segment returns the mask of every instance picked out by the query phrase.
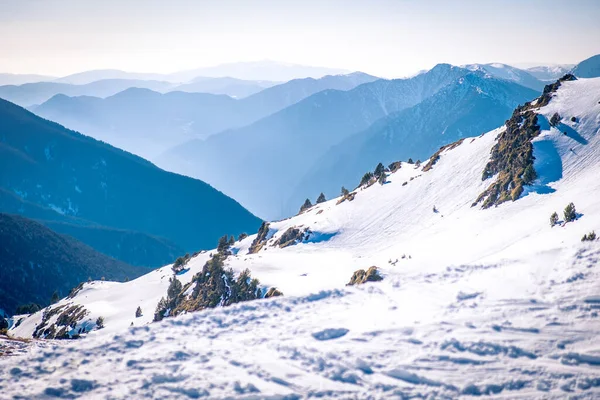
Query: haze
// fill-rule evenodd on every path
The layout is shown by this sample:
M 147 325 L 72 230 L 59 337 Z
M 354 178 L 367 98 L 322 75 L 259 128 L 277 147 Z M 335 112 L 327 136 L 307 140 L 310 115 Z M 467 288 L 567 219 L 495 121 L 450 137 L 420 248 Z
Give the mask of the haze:
M 112 68 L 138 72 L 170 72 L 230 62 L 269 59 L 286 62 L 358 70 L 385 77 L 407 76 L 442 61 L 457 65 L 475 62 L 500 62 L 519 65 L 574 63 L 600 52 L 600 2 L 591 0 L 569 1 L 404 1 L 382 0 L 364 1 L 320 0 L 286 1 L 264 0 L 251 1 L 231 0 L 209 1 L 79 1 L 75 0 L 21 1 L 0 0 L 0 72 L 45 74 L 59 76 L 91 69 Z M 528 41 L 531 45 L 516 45 L 520 41 Z

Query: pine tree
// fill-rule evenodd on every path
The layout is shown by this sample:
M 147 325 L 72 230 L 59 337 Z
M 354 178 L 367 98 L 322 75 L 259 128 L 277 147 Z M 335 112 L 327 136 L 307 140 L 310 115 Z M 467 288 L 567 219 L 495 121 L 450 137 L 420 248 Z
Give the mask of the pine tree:
M 244 232 L 238 235 L 238 239 L 236 240 L 240 241 L 248 237 L 248 234 Z
M 413 162 L 412 158 L 409 158 L 407 162 L 407 163 L 412 164 L 414 164 L 414 160 Z
M 232 235 L 229 240 L 229 245 L 230 247 L 234 245 L 235 243 L 235 239 L 233 235 Z
M 169 306 L 171 307 L 175 307 L 177 302 L 178 297 L 182 290 L 182 285 L 180 281 L 175 277 L 170 278 L 170 284 L 168 288 L 167 295 L 167 301 Z
M 96 325 L 97 329 L 101 329 L 104 328 L 104 318 L 101 316 L 99 316 L 96 321 Z
M 302 212 L 312 207 L 312 205 L 311 201 L 307 198 L 302 206 L 301 205 L 300 212 Z
M 376 177 L 380 177 L 383 173 L 384 175 L 385 169 L 384 165 L 380 162 L 376 167 L 374 171 L 374 176 Z
M 368 184 L 373 177 L 373 174 L 370 172 L 368 172 L 364 174 L 362 178 L 359 186 L 362 186 Z
M 571 202 L 566 206 L 564 210 L 564 214 L 565 222 L 571 222 L 575 220 L 576 218 L 576 210 L 574 204 Z
M 384 185 L 386 183 L 387 179 L 386 175 L 387 174 L 383 173 L 379 176 L 378 181 L 381 185 Z
M 60 299 L 59 295 L 57 291 L 54 291 L 52 295 L 50 300 L 50 304 L 54 304 L 58 302 Z
M 321 192 L 316 201 L 316 204 L 318 204 L 322 203 L 326 201 L 325 195 Z
M 535 180 L 537 178 L 537 174 L 532 164 L 529 164 L 525 169 L 523 173 L 522 178 L 525 184 L 528 185 L 532 184 Z
M 595 231 L 593 231 L 587 234 L 584 234 L 584 235 L 581 240 L 582 242 L 585 241 L 595 241 L 596 239 L 596 235 Z
M 347 190 L 344 186 L 342 186 L 341 191 L 341 196 L 345 197 L 346 196 L 349 194 L 348 188 Z
M 219 239 L 218 243 L 217 252 L 225 254 L 227 251 L 229 247 L 228 235 L 225 235 L 220 238 Z
M 156 308 L 153 321 L 155 322 L 160 321 L 163 319 L 168 307 L 167 308 L 167 303 L 163 296 L 159 301 Z
M 555 212 L 551 215 L 550 219 L 550 223 L 551 227 L 554 227 L 558 222 L 559 218 L 557 213 Z
M 140 306 L 138 306 L 135 313 L 136 318 L 138 318 L 142 316 L 142 311 Z

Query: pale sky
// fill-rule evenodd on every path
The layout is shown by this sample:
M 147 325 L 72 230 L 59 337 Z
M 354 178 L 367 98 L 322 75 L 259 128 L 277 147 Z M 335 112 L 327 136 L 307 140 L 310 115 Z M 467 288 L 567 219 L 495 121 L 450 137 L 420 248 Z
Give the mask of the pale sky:
M 112 68 L 135 72 L 155 72 L 164 73 L 230 62 L 268 59 L 293 63 L 358 70 L 385 77 L 405 76 L 443 61 L 454 64 L 500 62 L 511 64 L 576 63 L 600 52 L 600 0 L 469 0 L 459 1 L 430 0 L 181 0 L 0 0 L 0 72 L 45 74 L 61 76 L 86 70 Z

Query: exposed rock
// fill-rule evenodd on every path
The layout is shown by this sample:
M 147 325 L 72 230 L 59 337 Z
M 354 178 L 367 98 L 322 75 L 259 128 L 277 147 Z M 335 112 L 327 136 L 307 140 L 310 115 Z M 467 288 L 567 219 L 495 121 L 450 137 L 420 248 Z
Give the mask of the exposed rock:
M 252 243 L 249 249 L 248 254 L 252 254 L 256 253 L 263 247 L 266 242 L 269 231 L 269 222 L 263 222 L 260 227 L 257 233 L 257 236 Z
M 389 171 L 392 173 L 396 172 L 397 170 L 401 169 L 402 163 L 401 161 L 397 161 L 392 163 L 388 166 Z
M 482 174 L 482 179 L 486 180 L 497 174 L 496 180 L 482 193 L 478 197 L 472 206 L 478 205 L 482 200 L 484 209 L 510 200 L 514 201 L 519 198 L 523 191 L 523 186 L 531 183 L 531 178 L 536 176 L 533 166 L 534 161 L 532 140 L 540 134 L 540 127 L 538 123 L 538 117 L 535 110 L 548 104 L 552 98 L 554 92 L 560 87 L 562 82 L 576 80 L 573 75 L 567 74 L 556 82 L 545 87 L 541 97 L 515 109 L 511 117 L 506 123 L 506 129 L 498 135 L 497 142 L 491 150 L 491 157 Z M 561 117 L 556 114 L 552 118 L 555 122 Z
M 363 284 L 367 282 L 373 282 L 380 281 L 384 278 L 379 274 L 378 267 L 372 266 L 366 270 L 360 269 L 354 272 L 351 278 L 349 283 L 346 285 L 354 285 Z
M 351 192 L 343 196 L 342 197 L 341 199 L 337 201 L 336 205 L 338 205 L 342 203 L 347 200 L 349 201 L 353 201 L 356 195 L 356 192 Z
M 33 334 L 34 338 L 59 339 L 66 339 L 77 338 L 81 332 L 73 333 L 72 330 L 76 328 L 77 324 L 83 320 L 89 313 L 82 305 L 66 304 L 52 308 L 50 307 L 44 311 L 41 322 L 37 325 Z M 55 323 L 49 324 L 53 316 L 58 316 Z
M 264 298 L 268 298 L 280 296 L 283 296 L 283 293 L 276 288 L 275 287 L 271 287 L 266 293 L 264 297 Z
M 464 138 L 453 143 L 443 146 L 434 154 L 432 156 L 429 160 L 429 162 L 423 167 L 422 171 L 426 172 L 432 169 L 433 167 L 439 160 L 442 152 L 449 150 L 451 150 L 461 145 L 464 140 Z
M 274 244 L 279 246 L 280 248 L 284 248 L 302 241 L 307 239 L 310 234 L 310 232 L 307 227 L 303 230 L 298 229 L 300 228 L 293 227 L 288 228 Z

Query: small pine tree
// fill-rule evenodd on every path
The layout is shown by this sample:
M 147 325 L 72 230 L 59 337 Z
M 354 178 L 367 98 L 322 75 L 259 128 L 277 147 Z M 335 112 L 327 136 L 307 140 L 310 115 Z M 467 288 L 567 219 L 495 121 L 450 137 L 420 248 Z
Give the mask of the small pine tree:
M 368 184 L 373 177 L 373 174 L 370 172 L 368 172 L 364 174 L 362 178 L 359 186 L 362 186 Z
M 565 222 L 571 222 L 575 220 L 576 218 L 576 210 L 574 204 L 571 202 L 566 206 L 564 210 L 564 214 Z
M 167 291 L 167 300 L 172 307 L 176 306 L 177 300 L 178 297 L 182 290 L 182 285 L 180 281 L 176 278 L 174 277 L 170 279 L 170 284 Z
M 168 307 L 166 301 L 163 296 L 159 301 L 156 308 L 153 321 L 155 322 L 160 321 L 163 319 Z
M 311 201 L 307 198 L 302 206 L 301 205 L 300 212 L 302 212 L 312 207 L 312 205 Z
M 551 227 L 554 227 L 558 222 L 559 218 L 557 213 L 555 212 L 551 215 L 550 219 L 550 223 Z
M 248 234 L 244 232 L 238 235 L 238 239 L 236 240 L 240 241 L 248 237 Z
M 385 171 L 385 169 L 384 165 L 380 162 L 376 167 L 374 171 L 374 176 L 378 177 L 382 175 Z
M 523 173 L 522 178 L 525 184 L 528 185 L 532 184 L 533 182 L 537 178 L 537 174 L 532 164 L 529 164 L 525 169 Z
M 58 302 L 60 299 L 59 295 L 57 291 L 54 291 L 52 295 L 50 300 L 50 304 L 54 304 Z
M 321 192 L 316 201 L 316 204 L 318 204 L 322 203 L 326 201 L 326 198 L 324 194 L 322 193 Z
M 135 313 L 135 317 L 138 318 L 142 316 L 143 314 L 142 315 L 142 310 L 140 306 L 138 306 Z
M 225 235 L 220 238 L 219 239 L 217 248 L 217 252 L 222 253 L 226 253 L 229 247 L 228 235 Z
M 233 235 L 232 235 L 229 240 L 229 246 L 233 246 L 235 243 L 235 239 Z
M 386 175 L 387 174 L 383 173 L 379 176 L 378 181 L 381 185 L 384 185 L 386 183 L 387 179 Z
M 104 328 L 104 318 L 101 316 L 99 316 L 96 321 L 96 325 L 97 329 L 101 329 Z
M 348 189 L 347 189 L 343 186 L 342 185 L 341 191 L 341 195 L 344 197 L 348 195 L 349 193 Z
M 413 162 L 412 158 L 409 158 L 407 162 L 407 163 L 412 164 L 414 164 L 414 160 Z
M 597 236 L 596 237 L 595 231 L 593 231 L 589 233 L 584 235 L 581 240 L 582 242 L 585 241 L 595 241 Z

